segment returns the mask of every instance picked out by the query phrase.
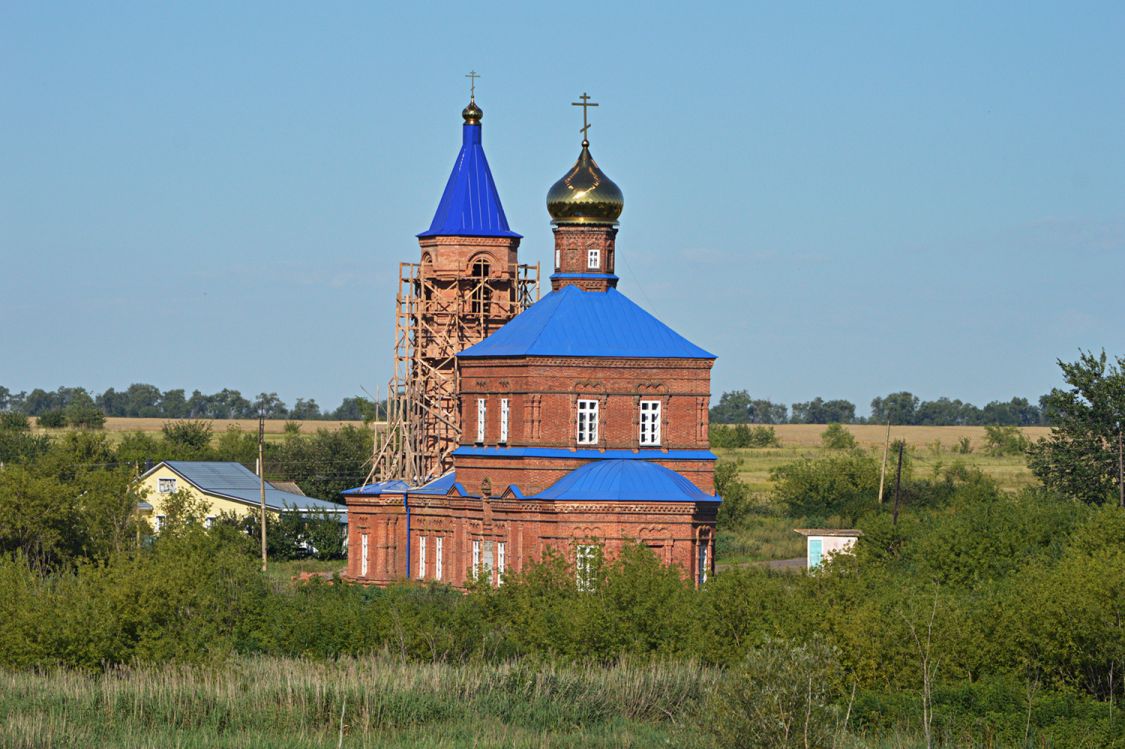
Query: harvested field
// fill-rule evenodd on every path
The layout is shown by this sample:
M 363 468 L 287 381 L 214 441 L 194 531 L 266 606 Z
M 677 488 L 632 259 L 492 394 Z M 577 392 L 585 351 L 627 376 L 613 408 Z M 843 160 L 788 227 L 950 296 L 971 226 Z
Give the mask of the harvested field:
M 172 420 L 161 418 L 140 418 L 108 417 L 104 426 L 106 432 L 128 432 L 132 431 L 149 432 L 160 432 L 164 423 Z M 312 433 L 319 429 L 335 430 L 347 425 L 358 427 L 365 426 L 362 421 L 306 420 L 293 422 L 301 425 L 301 432 Z M 201 419 L 203 421 L 209 421 L 215 434 L 220 434 L 233 425 L 245 431 L 256 431 L 258 427 L 258 419 L 219 419 L 215 420 Z M 265 421 L 265 430 L 267 434 L 283 434 L 289 420 L 281 419 L 271 419 Z M 41 429 L 45 432 L 56 432 L 64 430 Z
M 951 448 L 963 437 L 968 436 L 974 449 L 985 447 L 985 426 L 891 426 L 891 440 L 904 439 L 909 446 L 928 447 L 939 441 L 944 448 Z M 786 424 L 773 426 L 783 447 L 821 447 L 821 434 L 827 425 Z M 883 446 L 886 434 L 886 426 L 875 424 L 845 425 L 846 429 L 851 432 L 861 446 Z M 1029 440 L 1034 441 L 1048 435 L 1051 430 L 1048 426 L 1023 427 L 1021 431 Z

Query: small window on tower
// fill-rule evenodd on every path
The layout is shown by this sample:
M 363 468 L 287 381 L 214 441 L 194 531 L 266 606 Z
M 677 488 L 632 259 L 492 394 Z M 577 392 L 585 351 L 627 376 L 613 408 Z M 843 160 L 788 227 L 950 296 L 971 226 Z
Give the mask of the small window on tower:
M 597 400 L 579 400 L 577 404 L 578 409 L 577 426 L 577 444 L 596 444 L 598 440 L 598 417 L 599 405 Z
M 557 249 L 555 251 L 555 264 L 556 270 L 561 270 L 561 250 Z
M 595 270 L 600 268 L 600 250 L 596 249 L 590 249 L 588 252 L 588 269 L 593 269 Z

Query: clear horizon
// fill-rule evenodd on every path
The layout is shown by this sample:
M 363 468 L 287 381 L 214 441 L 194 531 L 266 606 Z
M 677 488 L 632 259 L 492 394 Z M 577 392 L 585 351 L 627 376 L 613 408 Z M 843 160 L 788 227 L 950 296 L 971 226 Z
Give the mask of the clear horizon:
M 78 385 L 96 393 L 142 381 L 166 390 L 277 392 L 290 407 L 299 396 L 329 409 L 364 390 L 381 398 L 390 372 L 396 264 L 419 257 L 414 235 L 428 226 L 457 152 L 470 68 L 477 71 L 486 150 L 512 230 L 522 233 L 521 262 L 550 263 L 551 234 L 543 198 L 577 155 L 582 114 L 569 104 L 585 90 L 601 105 L 591 113 L 592 154 L 626 194 L 617 251 L 622 291 L 690 340 L 718 355 L 712 394 L 738 389 L 786 405 L 818 397 L 850 399 L 864 415 L 872 398 L 905 389 L 928 401 L 944 395 L 975 403 L 1039 396 L 1062 383 L 1055 359 L 1075 360 L 1080 349 L 1125 354 L 1125 103 L 1118 81 L 1125 68 L 1125 7 L 1116 4 L 905 7 L 890 3 L 843 8 L 653 4 L 642 12 L 609 6 L 571 18 L 514 2 L 481 8 L 238 6 L 202 3 L 189 6 L 6 6 L 0 16 L 0 132 L 0 316 L 4 331 L 0 383 L 15 391 Z

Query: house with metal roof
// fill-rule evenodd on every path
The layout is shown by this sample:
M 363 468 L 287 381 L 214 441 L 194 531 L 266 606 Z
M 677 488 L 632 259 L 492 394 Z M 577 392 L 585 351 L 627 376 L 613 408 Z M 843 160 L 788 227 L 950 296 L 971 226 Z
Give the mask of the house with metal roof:
M 149 521 L 157 532 L 161 531 L 166 515 L 164 504 L 167 497 L 176 492 L 185 492 L 205 505 L 205 523 L 208 525 L 224 513 L 240 516 L 260 511 L 260 482 L 258 476 L 240 463 L 221 461 L 164 461 L 145 472 L 136 480 L 147 490 L 144 501 L 138 503 L 138 512 Z M 267 481 L 265 485 L 265 505 L 269 512 L 328 513 L 346 523 L 347 515 L 346 506 L 277 487 Z
M 715 522 L 718 506 L 708 432 L 710 374 L 715 358 L 621 293 L 615 268 L 618 221 L 624 207 L 623 191 L 598 167 L 585 137 L 576 163 L 548 190 L 547 205 L 555 240 L 551 292 L 482 339 L 468 342 L 456 356 L 456 406 L 443 416 L 459 436 L 449 464 L 436 464 L 429 475 L 395 476 L 344 492 L 349 510 L 349 579 L 384 585 L 401 579 L 436 580 L 463 586 L 481 577 L 498 586 L 507 572 L 518 571 L 552 551 L 571 559 L 582 587 L 595 557 L 612 557 L 627 544 L 639 543 L 701 585 L 714 568 Z M 479 109 L 466 108 L 464 144 L 428 232 L 422 262 L 453 267 L 463 258 L 444 250 L 443 234 L 459 237 L 458 244 L 493 241 L 498 232 L 511 232 L 480 145 Z

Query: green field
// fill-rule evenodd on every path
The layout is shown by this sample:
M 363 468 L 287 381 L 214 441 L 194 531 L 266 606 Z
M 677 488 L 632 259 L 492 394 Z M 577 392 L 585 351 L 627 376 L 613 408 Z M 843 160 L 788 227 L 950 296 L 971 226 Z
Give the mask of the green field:
M 787 444 L 787 430 L 779 427 L 778 434 L 783 446 L 776 448 L 731 448 L 714 450 L 721 460 L 736 462 L 740 479 L 753 490 L 755 501 L 752 516 L 743 528 L 733 531 L 720 531 L 716 559 L 720 566 L 798 558 L 805 553 L 805 540 L 793 530 L 803 524 L 800 519 L 790 517 L 770 500 L 770 474 L 773 469 L 799 460 L 824 458 L 837 451 L 807 444 L 799 445 Z M 1036 484 L 1037 480 L 1027 466 L 1025 457 L 1021 455 L 993 456 L 981 449 L 965 454 L 955 453 L 941 441 L 932 441 L 925 444 L 912 444 L 908 441 L 910 463 L 915 477 L 926 477 L 958 464 L 977 469 L 996 481 L 1004 490 L 1013 491 Z M 892 493 L 895 465 L 893 455 L 888 458 L 886 495 L 889 501 Z M 861 443 L 861 448 L 881 461 L 883 447 Z M 965 428 L 930 427 L 925 437 L 931 437 L 934 430 L 960 430 Z

